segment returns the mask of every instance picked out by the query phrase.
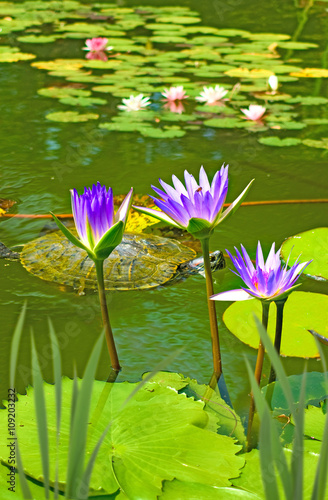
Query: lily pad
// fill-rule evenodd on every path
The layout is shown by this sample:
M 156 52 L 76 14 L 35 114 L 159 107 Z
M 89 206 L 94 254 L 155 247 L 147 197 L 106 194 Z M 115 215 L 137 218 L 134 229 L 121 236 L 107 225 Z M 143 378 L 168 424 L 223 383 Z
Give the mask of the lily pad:
M 311 372 L 306 374 L 305 404 L 307 405 L 310 403 L 317 404 L 327 396 L 328 390 L 325 379 L 325 374 L 318 372 Z M 273 392 L 270 401 L 272 411 L 275 409 L 281 413 L 290 414 L 290 410 L 282 389 L 280 381 L 273 382 Z M 299 399 L 303 375 L 292 375 L 288 377 L 288 379 L 290 385 L 293 398 L 295 404 L 299 404 Z M 265 395 L 271 384 L 262 387 L 263 394 Z
M 203 500 L 236 500 L 240 499 L 249 500 L 261 500 L 262 497 L 260 497 L 253 493 L 247 492 L 241 489 L 235 488 L 228 488 L 204 486 L 198 483 L 177 481 L 179 480 L 175 480 L 171 482 L 165 481 L 163 485 L 163 493 L 157 498 L 160 500 Z
M 290 265 L 294 264 L 298 256 L 301 255 L 302 261 L 307 261 L 314 260 L 305 270 L 305 274 L 315 278 L 315 279 L 328 280 L 328 263 L 327 259 L 328 239 L 328 227 L 322 227 L 300 233 L 285 240 L 281 248 L 281 255 L 285 262 L 290 254 L 290 258 L 289 261 Z M 316 330 L 316 328 L 312 327 L 310 328 Z
M 164 16 L 156 18 L 156 22 L 159 23 L 168 23 L 186 25 L 190 24 L 194 24 L 199 22 L 202 20 L 198 17 L 186 16 L 187 17 L 179 16 L 169 16 Z
M 328 296 L 315 293 L 297 292 L 293 292 L 287 300 L 284 310 L 283 330 L 282 335 L 281 354 L 284 356 L 290 356 L 308 358 L 315 358 L 320 356 L 314 338 L 308 331 L 310 329 L 316 330 L 328 335 Z M 224 322 L 229 330 L 240 340 L 253 348 L 257 349 L 259 342 L 259 335 L 254 322 L 253 313 L 255 313 L 257 317 L 261 318 L 261 302 L 255 299 L 242 302 L 236 302 L 229 307 L 225 312 L 223 316 Z M 273 302 L 270 307 L 268 331 L 270 338 L 274 340 L 275 332 L 276 308 Z
M 282 48 L 292 50 L 305 50 L 311 48 L 317 48 L 318 46 L 317 44 L 311 43 L 300 42 L 292 41 L 288 41 L 286 42 L 279 42 L 279 47 Z
M 86 90 L 79 89 L 72 87 L 50 87 L 46 88 L 38 89 L 37 93 L 42 96 L 56 98 L 62 98 L 70 96 L 89 97 L 91 94 L 91 92 Z
M 9 63 L 34 59 L 36 56 L 33 54 L 24 53 L 20 52 L 1 52 L 0 55 L 0 63 Z
M 143 136 L 147 137 L 163 139 L 166 138 L 176 138 L 183 137 L 186 133 L 186 132 L 178 127 L 164 127 L 164 129 L 152 127 L 148 127 L 144 128 L 144 126 L 142 126 L 139 131 Z
M 278 137 L 273 136 L 271 137 L 263 137 L 258 140 L 261 144 L 268 145 L 268 146 L 285 147 L 295 146 L 301 143 L 302 142 L 300 139 L 296 138 L 287 138 L 281 139 Z
M 28 43 L 42 44 L 51 43 L 53 42 L 57 39 L 61 37 L 57 36 L 51 35 L 47 36 L 43 35 L 36 36 L 38 35 L 27 35 L 23 36 L 17 38 L 18 42 Z
M 246 125 L 246 121 L 242 122 L 243 121 L 236 119 L 238 118 L 212 118 L 214 119 L 205 120 L 203 125 L 216 128 L 236 128 L 245 127 Z
M 290 99 L 286 102 L 294 104 L 295 103 L 299 103 L 303 105 L 323 105 L 328 103 L 328 99 L 323 97 L 315 96 L 298 96 Z
M 107 103 L 108 102 L 104 99 L 91 97 L 77 96 L 72 96 L 68 97 L 60 98 L 59 100 L 61 103 L 73 106 L 83 106 L 102 105 Z
M 238 478 L 233 480 L 234 485 L 257 495 L 263 500 L 266 498 L 263 487 L 259 451 L 255 449 L 249 453 L 245 454 L 246 464 L 239 479 Z M 305 451 L 303 455 L 304 462 L 303 467 L 303 494 L 302 498 L 305 500 L 311 500 L 313 486 L 315 479 L 319 456 Z M 267 473 L 270 477 L 273 473 L 276 476 L 278 484 L 279 498 L 285 498 L 284 491 L 280 478 L 279 473 L 274 467 L 272 463 L 267 463 Z M 292 454 L 290 449 L 285 448 L 284 451 L 289 467 L 291 462 Z M 325 497 L 319 500 L 328 500 L 328 491 L 326 490 Z
M 270 76 L 274 74 L 274 72 L 270 70 L 266 69 L 258 69 L 238 68 L 234 68 L 236 69 L 232 69 L 225 72 L 226 75 L 233 77 L 252 79 L 263 78 L 267 79 Z
M 306 139 L 302 141 L 303 144 L 309 147 L 312 147 L 320 149 L 328 149 L 328 138 L 321 138 L 323 139 L 319 140 Z
M 305 411 L 304 420 L 304 435 L 308 436 L 309 438 L 318 440 L 322 441 L 323 437 L 325 422 L 327 418 L 327 414 L 324 413 L 322 406 L 319 407 L 310 405 Z
M 300 71 L 294 72 L 294 71 L 290 73 L 291 76 L 308 78 L 328 78 L 328 69 L 318 68 L 305 68 Z
M 67 111 L 65 112 L 58 112 L 50 113 L 46 115 L 46 119 L 53 121 L 60 122 L 69 122 L 73 123 L 80 122 L 85 122 L 89 120 L 94 120 L 99 118 L 99 114 L 89 113 L 79 114 L 78 112 L 74 111 Z
M 142 387 L 127 406 L 121 409 L 122 404 L 138 384 L 121 383 L 111 385 L 107 402 L 100 413 L 96 406 L 108 383 L 95 381 L 88 428 L 88 438 L 86 456 L 88 457 L 108 423 L 113 422 L 104 440 L 97 457 L 90 484 L 92 490 L 113 493 L 121 487 L 130 499 L 155 500 L 161 494 L 162 481 L 175 479 L 185 482 L 195 482 L 208 486 L 225 487 L 230 486 L 230 478 L 238 476 L 244 462 L 243 458 L 236 456 L 241 447 L 236 445 L 232 438 L 214 433 L 206 429 L 209 418 L 203 408 L 204 404 L 168 388 L 153 384 Z M 31 477 L 40 479 L 42 475 L 41 457 L 39 451 L 33 392 L 33 388 L 29 387 L 26 396 L 20 396 L 16 403 L 18 439 L 26 472 Z M 64 377 L 62 382 L 63 396 L 58 471 L 60 486 L 64 490 L 70 430 L 70 409 L 73 381 Z M 44 384 L 47 410 L 49 441 L 50 476 L 52 484 L 55 476 L 56 438 L 56 415 L 53 403 L 55 396 L 54 385 Z M 5 462 L 8 458 L 8 449 L 5 442 L 0 447 L 0 455 Z M 0 420 L 4 424 L 8 413 L 4 410 L 0 412 Z

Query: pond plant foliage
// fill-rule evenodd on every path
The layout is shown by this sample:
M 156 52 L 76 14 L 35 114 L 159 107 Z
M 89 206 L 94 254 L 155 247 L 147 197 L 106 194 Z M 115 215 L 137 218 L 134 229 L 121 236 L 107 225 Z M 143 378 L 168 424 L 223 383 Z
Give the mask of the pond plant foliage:
M 43 381 L 36 348 L 32 334 L 32 353 L 33 387 L 29 386 L 26 395 L 17 395 L 16 407 L 18 466 L 15 498 L 58 498 L 58 493 L 73 499 L 99 498 L 110 499 L 159 499 L 202 498 L 210 500 L 235 498 L 256 499 L 298 498 L 321 500 L 328 497 L 326 491 L 328 461 L 327 372 L 322 348 L 318 345 L 322 358 L 324 372 L 287 377 L 278 355 L 261 323 L 256 319 L 257 329 L 280 381 L 265 387 L 266 391 L 260 391 L 248 362 L 247 367 L 261 423 L 259 430 L 259 448 L 245 452 L 245 437 L 240 417 L 220 397 L 218 392 L 178 373 L 162 372 L 163 366 L 182 352 L 175 352 L 138 383 L 101 382 L 94 379 L 104 339 L 103 334 L 98 338 L 86 367 L 83 379 L 62 377 L 59 345 L 51 321 L 49 325 L 50 344 L 53 352 L 55 385 Z M 22 335 L 26 310 L 25 304 L 20 317 L 12 340 L 10 384 L 14 386 L 20 339 Z M 8 461 L 6 441 L 0 444 L 1 465 L 0 484 L 7 490 Z M 7 412 L 3 409 L 0 413 L 1 424 L 5 426 Z M 4 500 L 12 498 L 14 493 L 4 490 Z M 283 426 L 279 420 L 286 419 Z
M 0 64 L 30 60 L 33 68 L 47 71 L 54 80 L 54 85 L 37 90 L 41 96 L 55 99 L 64 106 L 52 107 L 46 118 L 53 121 L 75 123 L 98 119 L 100 129 L 110 132 L 136 132 L 148 138 L 179 138 L 207 127 L 237 129 L 259 134 L 259 141 L 262 145 L 277 147 L 290 147 L 302 144 L 309 147 L 328 149 L 327 139 L 321 136 L 321 126 L 328 123 L 326 112 L 328 98 L 318 95 L 294 95 L 294 84 L 298 79 L 328 78 L 328 70 L 324 68 L 307 68 L 302 60 L 303 53 L 317 48 L 317 44 L 293 40 L 288 34 L 272 33 L 255 33 L 245 30 L 204 26 L 198 13 L 185 6 L 157 6 L 123 7 L 105 2 L 88 5 L 75 1 L 53 1 L 48 2 L 28 1 L 18 3 L 0 2 L 0 34 L 4 42 L 0 49 Z M 62 48 L 63 56 L 53 60 L 38 60 L 38 45 L 56 45 L 56 53 Z M 321 117 L 311 116 L 311 108 L 321 107 Z M 319 2 L 311 2 L 311 9 L 319 9 Z M 66 57 L 74 44 L 74 57 Z M 10 35 L 10 46 L 4 43 Z
M 9 382 L 18 400 L 15 401 L 16 429 L 8 437 L 15 441 L 16 461 L 10 463 L 7 439 L 0 442 L 0 484 L 3 498 L 61 498 L 84 500 L 97 497 L 105 500 L 328 500 L 327 475 L 328 471 L 327 369 L 324 350 L 328 342 L 328 296 L 315 292 L 319 281 L 328 281 L 327 261 L 328 228 L 320 227 L 288 237 L 277 253 L 273 245 L 266 263 L 259 245 L 256 269 L 242 246 L 243 259 L 230 256 L 249 289 L 238 292 L 249 300 L 236 302 L 226 309 L 222 319 L 233 335 L 259 352 L 255 376 L 247 359 L 245 361 L 252 395 L 248 420 L 238 415 L 221 390 L 223 381 L 216 304 L 210 299 L 215 292 L 209 263 L 209 240 L 216 226 L 237 210 L 250 188 L 252 180 L 235 201 L 223 212 L 228 187 L 228 166 L 216 172 L 211 184 L 202 166 L 198 181 L 186 171 L 184 184 L 175 176 L 172 177 L 173 187 L 160 180 L 162 189 L 153 186 L 155 206 L 136 202 L 135 209 L 144 214 L 137 219 L 133 212 L 128 222 L 133 189 L 118 204 L 116 213 L 111 188 L 108 190 L 99 183 L 80 195 L 75 189 L 71 200 L 78 238 L 54 215 L 56 222 L 69 241 L 86 251 L 96 266 L 104 334 L 99 335 L 81 379 L 66 377 L 61 365 L 60 344 L 49 320 L 49 344 L 52 350 L 53 383 L 43 380 L 37 342 L 31 331 L 32 382 L 24 394 L 15 393 L 16 371 L 27 306 L 24 306 L 12 339 Z M 103 134 L 136 133 L 147 139 L 179 139 L 187 134 L 199 134 L 204 130 L 235 129 L 237 134 L 258 134 L 258 142 L 264 147 L 292 147 L 302 145 L 318 149 L 328 149 L 328 139 L 322 136 L 321 127 L 328 124 L 327 97 L 295 94 L 293 84 L 300 79 L 328 78 L 328 69 L 308 67 L 302 54 L 317 48 L 317 45 L 296 40 L 283 33 L 254 33 L 242 29 L 216 28 L 202 25 L 199 13 L 184 6 L 124 6 L 103 2 L 91 5 L 72 0 L 0 2 L 0 64 L 30 64 L 34 70 L 44 70 L 53 79 L 52 85 L 38 89 L 39 98 L 50 103 L 44 119 L 60 123 L 92 122 Z M 154 217 L 199 239 L 204 261 L 215 373 L 207 386 L 183 374 L 164 371 L 171 361 L 182 354 L 181 349 L 165 359 L 139 382 L 116 380 L 120 367 L 108 316 L 102 263 L 121 242 L 125 229 L 154 225 Z M 281 357 L 321 358 L 322 371 L 286 376 Z M 97 367 L 106 337 L 112 368 L 107 381 L 96 380 Z M 294 291 L 284 305 L 302 271 L 312 279 L 314 292 Z M 7 430 L 11 401 L 4 401 L 0 411 L 0 425 Z M 55 47 L 61 57 L 39 59 L 40 46 Z M 270 377 L 265 380 L 261 368 L 266 351 L 271 363 Z M 211 298 L 228 301 L 229 291 Z M 320 9 L 320 2 L 311 0 L 307 8 Z M 321 117 L 310 115 L 313 109 L 322 109 Z M 15 492 L 7 488 L 14 476 Z M 301 253 L 303 265 L 296 260 Z

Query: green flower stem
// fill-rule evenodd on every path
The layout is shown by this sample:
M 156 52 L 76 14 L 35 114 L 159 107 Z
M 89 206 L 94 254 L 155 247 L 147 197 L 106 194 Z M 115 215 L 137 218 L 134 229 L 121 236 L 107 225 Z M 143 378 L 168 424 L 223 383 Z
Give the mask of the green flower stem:
M 263 343 L 260 339 L 254 376 L 259 386 L 260 384 L 262 371 L 265 351 Z M 253 393 L 251 393 L 251 401 L 250 405 L 248 423 L 247 436 L 248 452 L 250 448 L 252 427 L 254 417 L 255 409 L 255 403 Z M 267 330 L 270 302 L 262 301 L 262 323 L 263 327 Z
M 276 324 L 275 339 L 274 345 L 278 353 L 279 355 L 280 353 L 281 341 L 282 334 L 283 318 L 283 314 L 284 306 L 286 302 L 287 298 L 283 299 L 275 302 L 277 310 Z M 270 374 L 268 383 L 274 382 L 276 378 L 275 369 L 271 366 Z
M 121 369 L 114 340 L 113 334 L 110 323 L 108 312 L 105 292 L 103 270 L 103 260 L 95 260 L 96 271 L 98 284 L 99 297 L 102 315 L 103 323 L 105 331 L 107 345 L 111 362 L 112 369 L 116 371 L 120 371 Z
M 200 239 L 202 248 L 204 262 L 207 292 L 207 296 L 209 315 L 211 334 L 212 344 L 213 362 L 214 372 L 213 376 L 216 377 L 216 381 L 219 379 L 222 373 L 222 366 L 220 348 L 218 327 L 216 311 L 215 305 L 215 301 L 209 299 L 214 294 L 213 285 L 212 275 L 210 263 L 209 250 L 209 238 Z

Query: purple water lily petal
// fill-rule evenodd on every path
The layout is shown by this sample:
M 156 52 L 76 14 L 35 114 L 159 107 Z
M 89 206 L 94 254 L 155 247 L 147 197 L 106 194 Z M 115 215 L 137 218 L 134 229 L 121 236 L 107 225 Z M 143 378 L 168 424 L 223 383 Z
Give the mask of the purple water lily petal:
M 216 172 L 211 183 L 209 181 L 205 170 L 202 165 L 199 174 L 199 185 L 194 176 L 185 169 L 184 176 L 184 185 L 174 174 L 172 177 L 173 186 L 160 179 L 158 180 L 162 188 L 152 187 L 155 193 L 159 198 L 151 196 L 158 208 L 167 216 L 162 218 L 168 220 L 172 219 L 174 223 L 183 228 L 189 227 L 190 232 L 200 238 L 209 237 L 215 226 L 221 222 L 227 215 L 232 213 L 237 209 L 248 190 L 250 185 L 242 193 L 232 204 L 230 208 L 222 215 L 223 205 L 227 196 L 228 186 L 228 167 L 223 164 L 220 170 Z M 202 219 L 209 223 L 205 225 L 205 229 L 200 229 L 198 224 L 189 224 L 191 218 Z M 149 214 L 148 209 L 141 207 L 136 207 L 137 210 Z
M 275 244 L 272 245 L 268 256 L 265 263 L 260 242 L 258 242 L 256 257 L 256 268 L 253 264 L 247 253 L 246 249 L 241 245 L 242 256 L 235 246 L 236 258 L 227 250 L 227 252 L 236 270 L 232 272 L 240 277 L 248 288 L 241 287 L 242 290 L 255 297 L 262 300 L 277 300 L 283 294 L 287 293 L 291 290 L 305 268 L 309 265 L 311 261 L 302 263 L 297 262 L 289 269 L 281 263 L 279 256 L 279 251 L 275 253 Z M 216 298 L 213 300 L 221 300 Z
M 205 192 L 210 190 L 210 183 L 209 183 L 207 175 L 203 166 L 201 166 L 199 176 L 199 184 Z
M 173 184 L 176 190 L 180 195 L 183 194 L 186 196 L 188 196 L 187 190 L 186 189 L 182 182 L 174 175 L 172 175 L 172 178 Z
M 112 189 L 107 189 L 98 182 L 90 188 L 84 188 L 83 194 L 79 195 L 75 189 L 71 190 L 72 210 L 77 231 L 80 239 L 86 247 L 92 251 L 105 234 L 111 229 L 115 222 L 114 211 L 114 203 Z M 132 188 L 130 192 L 126 197 L 117 213 L 117 219 L 126 222 L 127 214 L 131 199 L 132 193 Z

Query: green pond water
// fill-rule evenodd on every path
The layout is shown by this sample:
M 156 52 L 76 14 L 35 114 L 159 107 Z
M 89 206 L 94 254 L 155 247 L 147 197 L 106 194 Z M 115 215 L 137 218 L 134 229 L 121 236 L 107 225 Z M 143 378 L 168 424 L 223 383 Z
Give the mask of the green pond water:
M 197 175 L 203 164 L 211 178 L 224 161 L 230 164 L 228 201 L 232 201 L 252 178 L 256 179 L 247 200 L 312 199 L 327 198 L 327 150 L 311 148 L 301 145 L 289 148 L 275 148 L 259 144 L 257 135 L 246 130 L 203 128 L 190 132 L 182 138 L 153 139 L 134 133 L 115 133 L 99 129 L 95 123 L 55 123 L 45 119 L 46 113 L 63 110 L 65 106 L 37 94 L 38 89 L 52 85 L 55 79 L 23 62 L 1 65 L 0 75 L 2 94 L 0 105 L 1 158 L 0 169 L 0 198 L 16 199 L 18 213 L 70 213 L 69 188 L 81 189 L 97 181 L 113 187 L 115 194 L 127 193 L 132 185 L 136 193 L 147 194 L 160 177 L 169 182 L 173 173 L 181 178 L 185 169 Z M 212 359 L 204 277 L 194 276 L 171 286 L 145 291 L 114 292 L 107 295 L 112 323 L 122 366 L 119 380 L 135 381 L 179 347 L 184 346 L 186 350 L 166 369 L 179 372 L 207 383 L 211 375 Z M 14 327 L 24 300 L 28 302 L 28 313 L 19 357 L 17 390 L 22 391 L 30 382 L 30 328 L 34 331 L 44 375 L 47 381 L 52 381 L 47 318 L 51 318 L 59 338 L 65 375 L 72 377 L 75 365 L 81 376 L 92 347 L 101 330 L 97 293 L 88 293 L 83 296 L 32 276 L 19 263 L 0 260 L 0 381 L 0 399 L 7 396 L 10 343 Z M 273 241 L 279 246 L 286 237 L 313 228 L 327 225 L 327 204 L 302 204 L 259 207 L 243 207 L 216 231 L 211 240 L 211 249 L 232 250 L 234 245 L 244 244 L 254 258 L 258 239 L 267 253 Z M 237 0 L 180 1 L 179 4 L 199 11 L 204 25 L 222 28 L 246 29 L 255 32 L 274 32 L 292 35 L 299 29 L 304 11 L 295 7 L 296 2 L 281 0 L 272 2 Z M 225 378 L 236 409 L 243 412 L 246 407 L 249 387 L 244 362 L 244 355 L 254 363 L 256 351 L 244 345 L 224 327 L 221 318 L 228 303 L 217 303 Z M 318 44 L 318 48 L 302 52 L 302 67 L 322 67 L 325 61 L 328 20 L 327 9 L 322 6 L 310 12 L 298 39 Z M 42 221 L 10 219 L 0 221 L 0 240 L 11 246 L 24 243 L 38 236 L 44 225 Z M 16 45 L 37 55 L 37 60 L 81 57 L 82 40 L 67 40 L 52 44 L 27 46 L 14 43 L 15 36 L 11 34 L 11 41 L 7 39 L 1 43 Z M 328 96 L 326 79 L 300 79 L 284 85 L 284 91 L 293 94 Z M 228 269 L 214 274 L 216 292 L 238 287 L 240 283 Z M 328 293 L 328 284 L 305 278 L 301 290 Z M 289 374 L 303 371 L 304 359 L 289 358 L 283 362 Z M 99 379 L 106 379 L 108 372 L 108 354 L 104 347 L 97 375 Z M 120 99 L 107 96 L 108 104 L 97 111 L 101 114 L 115 109 Z M 320 362 L 311 359 L 308 370 L 320 370 Z M 127 0 L 116 2 L 121 6 L 135 6 L 141 3 Z M 326 111 L 318 107 L 310 116 L 322 117 Z M 313 138 L 325 137 L 325 125 L 321 129 Z M 143 4 L 161 6 L 162 2 L 149 0 Z M 292 136 L 303 138 L 308 133 L 301 130 Z M 290 133 L 282 131 L 280 137 L 289 137 Z M 165 1 L 166 6 L 177 5 L 172 1 Z

